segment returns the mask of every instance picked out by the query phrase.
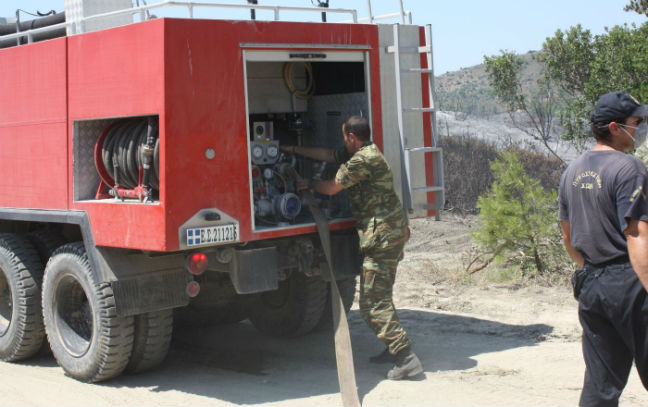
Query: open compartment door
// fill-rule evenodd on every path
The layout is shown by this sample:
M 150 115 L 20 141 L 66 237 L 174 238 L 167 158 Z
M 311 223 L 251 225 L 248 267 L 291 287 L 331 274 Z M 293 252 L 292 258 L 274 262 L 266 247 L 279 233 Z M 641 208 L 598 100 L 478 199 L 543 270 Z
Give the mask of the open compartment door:
M 291 175 L 295 171 L 300 177 L 319 179 L 332 179 L 337 171 L 337 164 L 319 162 L 282 152 L 280 146 L 285 145 L 314 146 L 334 149 L 344 147 L 341 126 L 350 115 L 363 115 L 371 121 L 370 90 L 368 78 L 368 51 L 355 49 L 330 51 L 294 48 L 281 50 L 244 50 L 246 103 L 248 126 L 248 151 L 252 224 L 255 232 L 308 225 L 315 223 L 307 207 L 295 190 L 295 182 Z M 317 198 L 324 212 L 333 223 L 350 220 L 351 215 L 347 195 L 345 191 L 331 197 L 318 195 Z

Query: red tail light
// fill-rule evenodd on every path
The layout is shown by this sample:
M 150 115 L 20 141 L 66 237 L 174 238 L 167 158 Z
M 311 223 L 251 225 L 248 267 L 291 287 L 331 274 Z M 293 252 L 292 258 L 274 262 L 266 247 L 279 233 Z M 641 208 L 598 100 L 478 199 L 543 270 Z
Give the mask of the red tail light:
M 200 285 L 196 281 L 192 281 L 187 284 L 186 288 L 186 292 L 189 297 L 192 298 L 196 297 L 199 294 L 200 290 Z
M 208 265 L 208 261 L 207 256 L 203 253 L 192 253 L 187 259 L 187 268 L 190 273 L 197 276 L 202 274 L 206 270 Z

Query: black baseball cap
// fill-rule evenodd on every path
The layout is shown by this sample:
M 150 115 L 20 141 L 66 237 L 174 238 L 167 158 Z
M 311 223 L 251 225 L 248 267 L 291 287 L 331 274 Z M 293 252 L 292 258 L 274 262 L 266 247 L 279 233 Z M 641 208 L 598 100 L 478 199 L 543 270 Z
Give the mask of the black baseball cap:
M 593 123 L 608 122 L 634 116 L 643 118 L 648 116 L 648 105 L 641 104 L 633 97 L 627 93 L 620 91 L 615 91 L 604 94 L 600 97 L 595 106 L 591 119 Z

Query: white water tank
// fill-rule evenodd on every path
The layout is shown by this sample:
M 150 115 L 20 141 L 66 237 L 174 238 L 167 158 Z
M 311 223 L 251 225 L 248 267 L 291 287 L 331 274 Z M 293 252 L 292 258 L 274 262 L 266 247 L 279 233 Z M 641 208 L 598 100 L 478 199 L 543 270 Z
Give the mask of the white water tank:
M 79 21 L 83 18 L 118 10 L 122 10 L 132 8 L 133 4 L 132 0 L 65 0 L 66 21 L 75 23 L 73 27 L 68 27 L 68 35 L 85 32 L 95 31 L 114 27 L 129 24 L 133 22 L 133 16 L 129 14 L 107 17 L 103 17 L 83 22 Z

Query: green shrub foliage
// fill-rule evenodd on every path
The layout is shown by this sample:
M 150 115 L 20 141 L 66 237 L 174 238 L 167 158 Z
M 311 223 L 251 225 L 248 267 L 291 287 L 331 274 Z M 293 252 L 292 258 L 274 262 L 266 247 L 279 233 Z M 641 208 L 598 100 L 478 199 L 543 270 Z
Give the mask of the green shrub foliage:
M 495 178 L 490 191 L 479 197 L 477 205 L 480 211 L 479 218 L 479 230 L 472 234 L 473 243 L 476 243 L 483 263 L 480 269 L 493 262 L 519 266 L 525 276 L 544 275 L 559 270 L 565 265 L 565 256 L 556 212 L 557 204 L 557 189 L 547 191 L 538 180 L 527 175 L 516 153 L 512 151 L 501 152 L 501 156 L 490 165 Z
M 547 38 L 538 57 L 545 65 L 544 78 L 562 91 L 566 106 L 561 113 L 561 122 L 565 128 L 564 139 L 580 143 L 590 135 L 589 121 L 593 107 L 600 96 L 609 91 L 620 90 L 628 92 L 644 103 L 648 98 L 648 83 L 645 78 L 648 65 L 648 22 L 637 27 L 625 25 L 607 28 L 604 34 L 594 35 L 588 30 L 578 25 L 564 31 L 558 30 L 552 38 Z M 646 13 L 646 0 L 631 1 L 626 9 Z

